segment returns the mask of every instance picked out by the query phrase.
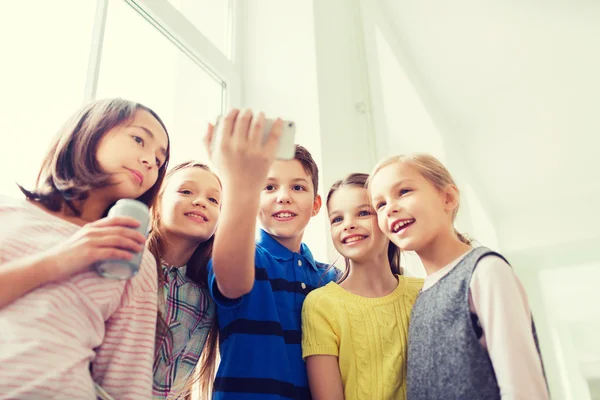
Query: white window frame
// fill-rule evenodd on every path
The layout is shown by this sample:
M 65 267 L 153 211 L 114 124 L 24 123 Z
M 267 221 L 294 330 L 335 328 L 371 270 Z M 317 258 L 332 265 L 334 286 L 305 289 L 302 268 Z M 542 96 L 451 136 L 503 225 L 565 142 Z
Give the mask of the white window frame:
M 85 104 L 96 98 L 98 79 L 102 56 L 102 48 L 105 31 L 109 1 L 123 1 L 129 5 L 158 30 L 193 61 L 210 75 L 223 84 L 222 109 L 240 106 L 240 98 L 241 70 L 236 60 L 239 53 L 238 26 L 239 0 L 228 0 L 230 9 L 232 24 L 230 28 L 229 43 L 231 58 L 224 54 L 191 22 L 167 0 L 96 0 L 96 11 L 84 97 Z

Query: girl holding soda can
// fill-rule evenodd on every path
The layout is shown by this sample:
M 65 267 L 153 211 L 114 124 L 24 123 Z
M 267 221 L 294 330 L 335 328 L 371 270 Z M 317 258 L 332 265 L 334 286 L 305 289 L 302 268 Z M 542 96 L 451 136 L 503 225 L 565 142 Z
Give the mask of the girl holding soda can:
M 106 279 L 97 272 L 105 260 L 131 260 L 144 250 L 145 235 L 139 232 L 141 222 L 129 216 L 105 216 L 112 205 L 123 199 L 135 199 L 146 206 L 151 206 L 162 183 L 169 157 L 169 138 L 164 124 L 152 110 L 140 104 L 120 99 L 108 99 L 94 102 L 84 107 L 69 120 L 54 139 L 43 161 L 35 187 L 31 191 L 21 187 L 26 199 L 18 200 L 0 196 L 0 398 L 96 398 L 96 387 L 101 386 L 106 394 L 115 398 L 148 399 L 151 395 L 157 304 L 157 279 L 155 259 L 150 252 L 144 252 L 136 276 L 131 279 Z

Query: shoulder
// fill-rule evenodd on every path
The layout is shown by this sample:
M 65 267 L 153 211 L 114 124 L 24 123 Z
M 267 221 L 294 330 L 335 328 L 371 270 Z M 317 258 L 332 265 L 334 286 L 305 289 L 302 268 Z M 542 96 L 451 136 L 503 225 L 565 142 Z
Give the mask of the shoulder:
M 413 277 L 399 276 L 399 280 L 404 283 L 405 287 L 405 297 L 409 299 L 410 301 L 414 303 L 424 284 L 424 279 L 420 278 Z
M 336 282 L 339 278 L 342 272 L 338 268 L 333 265 L 323 263 L 319 262 L 315 262 L 317 269 L 317 274 L 319 275 L 322 286 L 330 282 Z
M 15 213 L 20 212 L 25 212 L 30 211 L 29 207 L 33 207 L 28 204 L 26 200 L 22 199 L 18 199 L 4 195 L 0 195 L 0 212 L 2 215 Z
M 255 249 L 255 266 L 266 267 L 273 263 L 282 263 L 276 259 L 267 249 L 263 247 L 259 244 L 256 244 Z
M 332 308 L 337 298 L 334 288 L 335 283 L 329 283 L 329 284 L 313 290 L 307 295 L 304 301 L 303 306 L 304 309 L 320 309 L 324 307 L 327 308 Z
M 399 279 L 404 282 L 407 288 L 407 290 L 417 291 L 418 292 L 422 287 L 424 283 L 424 279 L 415 277 L 400 276 Z
M 474 271 L 473 275 L 474 279 L 476 277 L 487 279 L 514 274 L 513 268 L 507 263 L 505 259 L 495 254 L 490 254 L 481 258 L 478 262 Z
M 470 284 L 471 288 L 476 287 L 480 288 L 482 290 L 505 290 L 509 287 L 522 286 L 513 268 L 508 264 L 504 258 L 494 254 L 490 254 L 480 259 L 473 273 Z

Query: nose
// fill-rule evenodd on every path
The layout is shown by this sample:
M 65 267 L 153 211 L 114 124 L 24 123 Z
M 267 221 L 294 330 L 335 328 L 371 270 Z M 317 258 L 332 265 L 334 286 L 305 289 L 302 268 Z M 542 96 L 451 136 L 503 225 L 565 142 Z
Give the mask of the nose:
M 288 190 L 283 188 L 278 191 L 277 196 L 277 202 L 280 204 L 289 204 L 293 201 Z
M 356 224 L 354 220 L 350 219 L 346 219 L 344 225 L 344 231 L 352 231 L 352 230 L 356 229 Z
M 399 212 L 400 207 L 399 206 L 396 202 L 392 203 L 389 203 L 387 207 L 386 213 L 389 218 Z
M 196 207 L 201 207 L 206 208 L 206 204 L 202 197 L 197 197 L 192 203 L 193 206 Z
M 154 160 L 154 155 L 150 155 L 146 153 L 145 153 L 140 156 L 140 161 L 144 167 L 148 168 L 149 169 L 153 167 L 155 165 Z

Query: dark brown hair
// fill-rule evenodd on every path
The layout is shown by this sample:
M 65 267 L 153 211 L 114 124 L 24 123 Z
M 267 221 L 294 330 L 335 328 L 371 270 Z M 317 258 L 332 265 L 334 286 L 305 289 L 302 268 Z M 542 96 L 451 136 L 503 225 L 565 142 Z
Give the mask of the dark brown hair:
M 30 191 L 19 185 L 21 190 L 29 200 L 38 202 L 51 211 L 60 211 L 66 204 L 77 217 L 82 213 L 73 202 L 87 199 L 91 189 L 101 188 L 110 185 L 110 175 L 102 170 L 97 160 L 96 153 L 100 140 L 107 132 L 116 127 L 130 122 L 137 110 L 143 110 L 151 114 L 167 133 L 165 125 L 155 112 L 141 104 L 119 98 L 96 100 L 81 108 L 65 123 L 54 138 L 41 166 L 34 189 Z M 168 145 L 164 164 L 160 167 L 157 180 L 154 185 L 137 199 L 151 207 L 163 180 L 171 151 Z
M 341 180 L 336 181 L 331 187 L 327 195 L 326 203 L 328 207 L 332 196 L 340 187 L 357 187 L 366 189 L 366 185 L 369 175 L 364 173 L 351 173 Z M 388 251 L 387 253 L 392 273 L 396 275 L 401 275 L 400 260 L 400 250 L 394 243 L 390 241 L 388 247 Z M 350 260 L 344 257 L 346 269 L 338 280 L 338 283 L 342 282 L 348 277 L 350 270 Z M 380 229 L 377 225 L 375 229 Z
M 156 336 L 156 356 L 164 338 L 171 333 L 161 312 L 164 305 L 163 287 L 165 280 L 161 262 L 165 244 L 164 234 L 160 229 L 160 208 L 162 196 L 168 180 L 179 171 L 190 168 L 201 168 L 214 174 L 221 185 L 221 181 L 207 165 L 194 161 L 186 161 L 175 166 L 165 175 L 165 181 L 159 192 L 156 203 L 151 210 L 152 216 L 152 229 L 148 238 L 148 248 L 156 258 L 158 277 L 158 297 L 159 301 Z M 218 348 L 218 325 L 215 317 L 212 322 L 204 349 L 203 348 L 199 362 L 199 366 L 177 395 L 187 399 L 191 394 L 193 385 L 199 382 L 202 395 L 209 399 L 212 390 L 212 386 L 216 369 Z M 211 258 L 214 236 L 202 243 L 197 247 L 187 263 L 186 276 L 199 286 L 208 290 L 208 263 Z
M 300 162 L 305 172 L 310 175 L 314 188 L 314 196 L 316 197 L 318 193 L 319 173 L 318 167 L 311 154 L 305 147 L 296 144 L 294 159 Z

